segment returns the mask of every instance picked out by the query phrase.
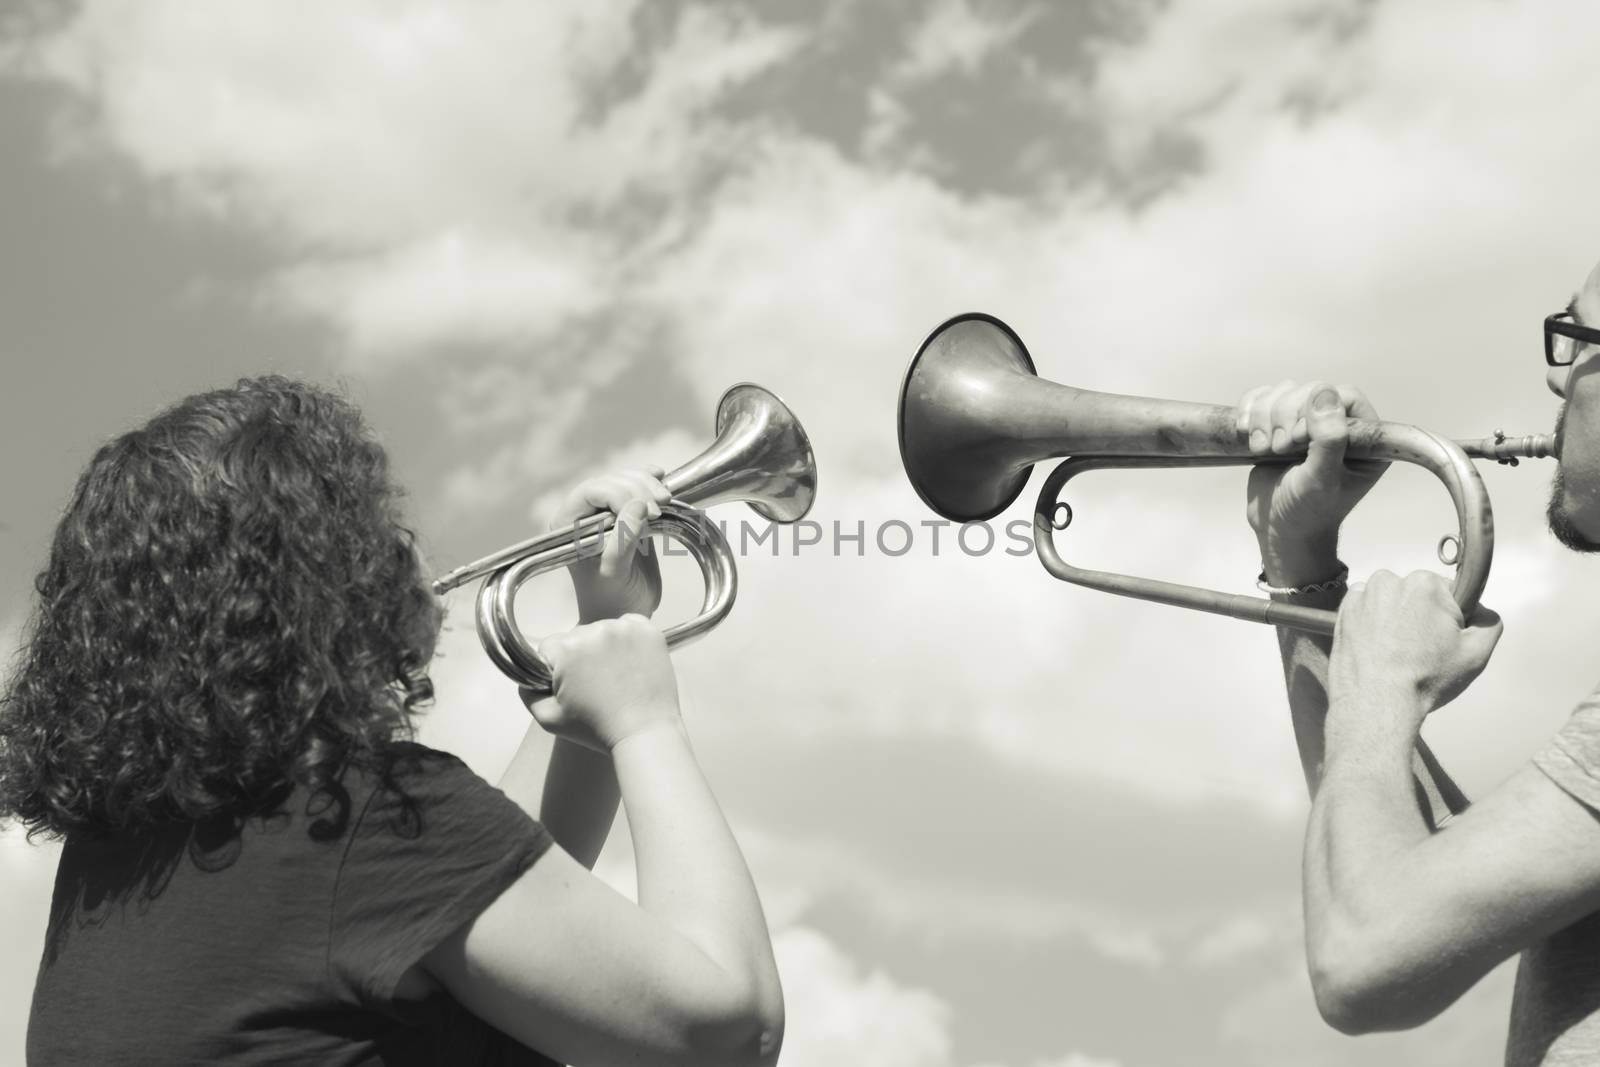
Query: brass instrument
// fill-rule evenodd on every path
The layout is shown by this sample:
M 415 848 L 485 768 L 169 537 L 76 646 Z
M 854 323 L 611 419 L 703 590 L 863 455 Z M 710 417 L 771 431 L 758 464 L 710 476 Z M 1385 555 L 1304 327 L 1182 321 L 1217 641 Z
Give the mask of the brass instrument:
M 1297 461 L 1301 456 L 1252 456 L 1231 407 L 1085 391 L 1039 378 L 1025 345 L 1011 329 L 994 316 L 972 312 L 947 320 L 922 343 L 909 365 L 901 391 L 898 414 L 900 452 L 907 475 L 922 500 L 942 517 L 961 522 L 988 520 L 1010 506 L 1025 485 L 1034 462 L 1068 456 L 1044 481 L 1033 516 L 1035 547 L 1046 570 L 1063 581 L 1110 593 L 1331 635 L 1336 612 L 1069 565 L 1061 559 L 1053 535 L 1071 523 L 1071 509 L 1058 498 L 1068 479 L 1090 469 L 1244 465 Z M 1452 592 L 1465 617 L 1472 616 L 1487 580 L 1493 548 L 1492 512 L 1483 483 L 1470 459 L 1491 459 L 1514 465 L 1519 457 L 1538 458 L 1553 456 L 1553 438 L 1543 435 L 1455 442 L 1405 423 L 1351 421 L 1347 456 L 1419 464 L 1443 481 L 1455 506 L 1460 534 L 1440 541 L 1440 560 L 1457 568 Z M 1445 545 L 1455 542 L 1455 556 L 1446 558 Z
M 737 575 L 731 549 L 720 531 L 700 510 L 723 502 L 745 501 L 761 516 L 778 523 L 795 523 L 809 511 L 816 494 L 817 476 L 811 444 L 800 422 L 778 397 L 756 384 L 742 383 L 729 388 L 718 403 L 713 444 L 661 479 L 673 497 L 650 527 L 681 543 L 699 564 L 706 588 L 700 614 L 664 631 L 669 648 L 684 644 L 718 624 L 729 613 L 737 593 Z M 476 626 L 483 648 L 502 671 L 523 686 L 545 695 L 551 691 L 552 671 L 516 624 L 513 610 L 516 593 L 530 578 L 602 552 L 606 533 L 616 525 L 610 513 L 590 516 L 569 527 L 517 543 L 448 573 L 431 584 L 436 596 L 487 574 L 476 601 Z

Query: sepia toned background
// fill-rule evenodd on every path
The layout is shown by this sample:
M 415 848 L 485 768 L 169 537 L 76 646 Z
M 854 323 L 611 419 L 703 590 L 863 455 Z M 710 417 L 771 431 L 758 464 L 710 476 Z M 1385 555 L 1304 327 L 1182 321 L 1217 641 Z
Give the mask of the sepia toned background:
M 1539 318 L 1563 305 L 1600 253 L 1597 201 L 1600 8 L 1580 0 L 1151 0 L 742 3 L 676 0 L 283 3 L 5 0 L 0 16 L 0 649 L 8 661 L 25 627 L 32 579 L 73 479 L 99 442 L 189 392 L 271 370 L 345 388 L 390 448 L 431 566 L 440 571 L 540 528 L 555 491 L 608 464 L 681 461 L 708 441 L 715 398 L 733 381 L 756 380 L 784 396 L 811 431 L 821 471 L 820 545 L 764 547 L 740 560 L 741 598 L 724 627 L 675 656 L 695 746 L 749 856 L 771 919 L 789 1003 L 785 1067 L 1098 1067 L 1497 1064 L 1504 1038 L 1511 970 L 1503 966 L 1437 1021 L 1414 1033 L 1349 1040 L 1319 1021 L 1304 972 L 1297 874 L 1305 802 L 1269 631 L 1063 587 L 1027 556 L 969 556 L 934 526 L 899 469 L 893 413 L 904 364 L 930 328 L 961 310 L 999 314 L 1029 343 L 1041 375 L 1082 388 L 1228 404 L 1254 384 L 1314 376 L 1361 385 L 1384 416 L 1459 436 L 1550 431 L 1557 404 L 1544 387 Z M 1565 553 L 1543 529 L 1547 465 L 1484 471 L 1496 510 L 1496 556 L 1486 600 L 1508 620 L 1500 650 L 1478 685 L 1428 725 L 1429 740 L 1471 794 L 1487 791 L 1532 752 L 1597 680 L 1580 636 L 1600 622 L 1594 563 Z M 1074 483 L 1070 559 L 1248 593 L 1259 565 L 1244 520 L 1242 471 L 1094 476 Z M 456 594 L 420 737 L 496 777 L 528 723 L 513 689 L 478 650 L 467 590 Z M 0 1062 L 19 1062 L 56 853 L 0 833 Z M 1443 489 L 1415 470 L 1395 470 L 1354 516 L 1342 552 L 1355 574 L 1425 567 L 1453 520 Z M 530 628 L 562 626 L 571 594 L 555 578 L 531 591 Z M 695 578 L 684 560 L 669 560 L 667 617 L 692 610 Z M 872 531 L 898 519 L 918 535 L 904 556 L 879 552 Z M 631 888 L 628 840 L 619 826 L 600 873 Z

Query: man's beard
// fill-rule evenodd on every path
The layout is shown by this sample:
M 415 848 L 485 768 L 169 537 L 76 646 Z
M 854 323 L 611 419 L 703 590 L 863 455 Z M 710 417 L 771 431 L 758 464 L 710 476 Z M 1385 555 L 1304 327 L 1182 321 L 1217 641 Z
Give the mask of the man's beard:
M 1563 473 L 1560 462 L 1566 407 L 1564 402 L 1559 412 L 1555 430 L 1556 454 L 1558 458 L 1557 467 L 1552 481 L 1551 492 L 1547 508 L 1547 521 L 1552 534 L 1566 547 L 1574 551 L 1585 553 L 1600 553 L 1600 543 L 1585 536 L 1562 509 L 1562 503 L 1565 496 Z
M 1562 508 L 1562 501 L 1565 493 L 1562 472 L 1559 465 L 1552 481 L 1551 493 L 1547 509 L 1547 520 L 1550 531 L 1564 546 L 1574 551 L 1585 553 L 1600 552 L 1600 544 L 1587 538 L 1576 526 Z

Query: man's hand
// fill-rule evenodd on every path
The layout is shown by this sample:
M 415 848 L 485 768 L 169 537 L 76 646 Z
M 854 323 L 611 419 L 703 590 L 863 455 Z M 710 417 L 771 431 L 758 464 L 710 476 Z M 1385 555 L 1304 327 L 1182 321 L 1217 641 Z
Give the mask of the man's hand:
M 568 493 L 551 518 L 551 530 L 570 529 L 575 522 L 597 512 L 611 511 L 618 520 L 600 556 L 580 560 L 569 567 L 579 607 L 580 624 L 629 614 L 652 615 L 661 600 L 661 580 L 658 562 L 645 535 L 647 521 L 658 517 L 671 495 L 661 481 L 664 472 L 659 468 L 610 473 L 582 482 Z
M 1249 435 L 1250 452 L 1257 456 L 1288 455 L 1305 449 L 1305 460 L 1294 465 L 1266 464 L 1253 468 L 1247 487 L 1247 517 L 1260 542 L 1267 580 L 1274 585 L 1296 586 L 1329 578 L 1337 567 L 1337 537 L 1340 524 L 1376 481 L 1388 464 L 1363 460 L 1345 462 L 1348 417 L 1376 421 L 1378 413 L 1359 390 L 1317 382 L 1299 384 L 1287 381 L 1275 386 L 1262 386 L 1244 395 L 1236 410 L 1236 426 Z
M 1364 584 L 1351 589 L 1341 605 L 1329 668 L 1330 731 L 1337 720 L 1360 714 L 1362 708 L 1373 705 L 1402 709 L 1402 721 L 1374 725 L 1392 726 L 1415 735 L 1424 717 L 1460 694 L 1485 668 L 1504 627 L 1498 615 L 1480 606 L 1470 625 L 1466 624 L 1444 578 L 1421 570 L 1402 578 L 1381 569 Z

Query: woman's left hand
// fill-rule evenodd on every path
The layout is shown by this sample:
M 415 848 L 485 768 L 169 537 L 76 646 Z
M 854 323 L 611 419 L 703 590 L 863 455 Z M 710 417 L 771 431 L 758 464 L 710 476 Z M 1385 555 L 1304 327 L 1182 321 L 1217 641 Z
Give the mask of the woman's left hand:
M 659 468 L 613 472 L 583 481 L 567 493 L 551 518 L 551 530 L 570 528 L 574 523 L 593 514 L 608 511 L 618 517 L 615 527 L 608 533 L 602 554 L 577 561 L 569 567 L 578 603 L 581 624 L 628 614 L 651 615 L 660 603 L 662 587 L 659 566 L 647 535 L 647 521 L 660 517 L 662 505 L 671 498 L 661 479 L 665 473 Z

